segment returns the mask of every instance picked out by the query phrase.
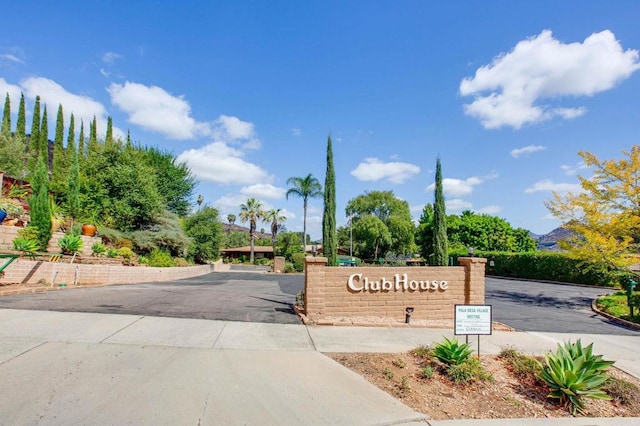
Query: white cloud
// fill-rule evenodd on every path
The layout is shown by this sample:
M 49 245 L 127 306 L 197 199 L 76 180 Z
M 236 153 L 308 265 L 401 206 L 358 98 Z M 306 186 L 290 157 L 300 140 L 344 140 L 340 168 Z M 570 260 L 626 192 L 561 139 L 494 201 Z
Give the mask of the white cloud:
M 302 135 L 302 133 L 301 129 L 297 128 L 292 128 L 291 131 L 293 135 L 297 137 Z
M 232 195 L 224 196 L 215 201 L 213 204 L 220 212 L 222 216 L 226 218 L 226 215 L 231 213 L 236 215 L 239 210 L 241 204 L 246 203 L 248 197 L 238 194 L 236 195 Z
M 123 57 L 123 55 L 113 52 L 107 52 L 103 55 L 102 60 L 103 62 L 109 65 L 113 65 L 114 64 L 116 60 L 124 58 Z
M 611 31 L 607 30 L 592 34 L 581 43 L 563 43 L 553 38 L 551 31 L 545 30 L 536 36 L 519 42 L 511 52 L 499 55 L 490 64 L 478 68 L 473 77 L 463 79 L 460 85 L 460 93 L 464 96 L 475 96 L 474 102 L 464 105 L 466 114 L 479 119 L 486 129 L 508 126 L 518 129 L 524 124 L 544 121 L 557 116 L 567 119 L 578 117 L 587 111 L 582 107 L 572 108 L 561 107 L 555 108 L 548 104 L 539 104 L 537 102 L 565 96 L 589 96 L 612 88 L 640 68 L 637 50 L 624 50 Z
M 19 107 L 19 103 L 22 91 L 21 87 L 17 85 L 10 84 L 4 79 L 0 77 L 0 102 L 4 103 L 5 98 L 8 93 L 10 100 L 10 106 L 12 112 L 16 113 Z
M 512 157 L 517 158 L 521 157 L 522 156 L 527 156 L 535 152 L 546 150 L 547 148 L 546 146 L 538 145 L 530 145 L 521 148 L 513 149 L 510 153 Z
M 581 191 L 581 187 L 579 184 L 561 183 L 555 183 L 551 180 L 547 179 L 548 180 L 537 181 L 532 187 L 525 189 L 524 193 L 547 192 L 551 192 L 564 193 L 571 192 L 575 193 Z
M 561 165 L 561 169 L 568 175 L 573 175 L 577 174 L 579 170 L 588 169 L 589 167 L 584 162 L 580 162 L 575 165 Z
M 190 139 L 209 132 L 208 124 L 196 122 L 191 116 L 191 109 L 189 103 L 181 97 L 172 95 L 158 86 L 146 86 L 142 84 L 127 81 L 124 85 L 113 83 L 107 88 L 112 103 L 128 114 L 128 121 L 149 130 L 157 132 L 171 139 Z
M 79 95 L 69 92 L 63 87 L 51 79 L 40 77 L 33 77 L 23 80 L 20 84 L 24 91 L 25 97 L 35 101 L 36 96 L 40 96 L 41 100 L 41 104 L 46 104 L 49 116 L 54 118 L 60 103 L 63 107 L 63 111 L 65 123 L 68 123 L 70 115 L 73 112 L 77 131 L 83 121 L 86 129 L 95 116 L 97 127 L 97 133 L 104 136 L 107 127 L 108 115 L 106 108 L 99 102 L 87 96 Z M 125 138 L 125 133 L 120 128 L 114 127 L 113 131 L 115 138 Z M 55 119 L 49 121 L 50 126 L 55 125 Z M 19 95 L 17 99 L 19 102 Z
M 477 210 L 477 212 L 481 214 L 485 214 L 494 215 L 502 211 L 502 207 L 497 205 L 490 205 L 484 207 Z
M 251 197 L 257 198 L 276 199 L 283 199 L 287 190 L 283 188 L 277 187 L 270 184 L 257 183 L 252 185 L 241 188 L 240 192 L 244 195 Z
M 234 116 L 221 115 L 213 122 L 211 131 L 214 141 L 223 141 L 228 144 L 240 144 L 245 149 L 255 150 L 261 148 L 261 143 L 256 134 L 254 123 L 243 121 Z
M 22 59 L 13 54 L 8 53 L 6 54 L 0 54 L 0 63 L 4 62 L 8 62 L 17 63 L 23 64 L 24 62 Z
M 409 163 L 397 162 L 383 162 L 375 158 L 365 158 L 350 174 L 362 181 L 377 181 L 386 179 L 395 184 L 401 184 L 415 175 L 419 173 L 420 169 L 418 166 Z
M 472 203 L 461 199 L 453 199 L 449 200 L 445 199 L 445 203 L 447 212 L 457 212 L 465 210 L 470 210 L 472 207 Z
M 192 149 L 182 152 L 177 158 L 177 162 L 185 162 L 199 179 L 206 181 L 222 184 L 228 184 L 251 185 L 271 181 L 272 177 L 264 170 L 258 166 L 243 159 L 243 153 L 239 150 L 233 148 L 222 142 L 214 142 L 198 149 Z

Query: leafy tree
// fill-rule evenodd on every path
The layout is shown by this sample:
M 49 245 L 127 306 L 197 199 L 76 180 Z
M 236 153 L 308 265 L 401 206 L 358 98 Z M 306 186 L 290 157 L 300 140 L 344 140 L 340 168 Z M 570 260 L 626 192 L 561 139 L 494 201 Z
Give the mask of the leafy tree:
M 238 231 L 233 231 L 226 233 L 224 240 L 223 248 L 232 248 L 241 247 L 249 245 L 249 237 L 246 232 Z
M 418 227 L 416 231 L 415 239 L 418 246 L 420 255 L 424 259 L 430 259 L 434 252 L 434 243 L 433 245 L 434 229 L 434 213 L 433 204 L 428 203 L 424 207 L 420 218 Z
M 47 172 L 49 180 L 51 179 L 51 172 L 52 168 L 51 157 L 49 154 L 48 124 L 47 113 L 47 107 L 45 103 L 43 110 L 42 121 L 39 134 L 39 141 L 37 151 L 39 156 L 41 156 L 47 168 Z
M 227 216 L 227 220 L 230 226 L 234 225 L 234 224 L 236 220 L 236 216 L 233 214 L 228 214 Z
M 415 250 L 414 235 L 414 228 L 408 203 L 397 198 L 392 191 L 371 191 L 356 197 L 348 202 L 346 208 L 346 215 L 351 217 L 354 237 L 354 248 L 356 256 L 364 258 L 370 258 L 374 255 L 373 251 L 377 252 L 376 257 L 386 255 L 389 251 L 398 254 L 406 254 Z M 379 239 L 375 248 L 371 241 L 365 242 L 357 240 L 363 235 L 372 236 L 371 229 L 373 222 L 361 222 L 366 217 L 373 217 L 379 220 L 386 230 L 377 232 L 385 238 Z M 381 225 L 376 221 L 374 230 Z M 370 228 L 365 230 L 359 229 L 362 227 Z
M 250 228 L 249 236 L 250 240 L 250 263 L 254 263 L 255 230 L 256 230 L 257 222 L 264 217 L 264 212 L 262 209 L 262 203 L 254 198 L 249 198 L 245 204 L 241 204 L 240 209 L 240 216 L 242 223 L 249 222 Z
M 37 233 L 37 239 L 40 250 L 45 251 L 52 234 L 52 228 L 49 196 L 47 172 L 46 166 L 44 162 L 44 158 L 41 155 L 37 163 L 35 172 L 31 181 L 33 192 L 28 201 L 29 202 L 31 219 L 30 226 L 36 227 Z
M 362 257 L 377 259 L 381 253 L 381 247 L 389 246 L 392 241 L 392 236 L 387 226 L 377 217 L 373 215 L 367 215 L 360 218 L 353 230 L 354 236 L 362 246 L 360 250 Z
M 184 220 L 184 227 L 188 236 L 192 238 L 192 243 L 189 248 L 188 255 L 195 263 L 205 263 L 210 260 L 216 260 L 219 256 L 220 244 L 222 232 L 222 226 L 218 219 L 218 211 L 217 209 L 206 206 Z
M 442 181 L 442 174 L 440 158 L 438 157 L 436 167 L 434 205 L 434 235 L 433 239 L 434 247 L 434 266 L 446 266 L 448 263 L 448 252 L 447 229 L 445 206 L 445 202 Z
M 299 233 L 293 232 L 285 232 L 278 235 L 278 245 L 280 254 L 285 257 L 287 261 L 291 262 L 293 259 L 293 255 L 297 253 L 302 253 L 301 245 L 300 247 L 299 243 L 300 237 Z
M 28 152 L 29 148 L 28 143 L 26 136 L 26 112 L 24 94 L 21 94 L 21 98 L 20 100 L 16 127 L 15 136 L 18 142 L 22 147 L 20 151 L 22 152 L 22 172 L 19 176 L 23 178 L 26 176 L 28 160 Z
M 323 224 L 323 254 L 327 259 L 328 266 L 335 266 L 337 263 L 337 244 L 336 221 L 336 198 L 335 175 L 333 161 L 332 142 L 331 137 L 329 135 L 327 145 L 326 175 L 325 182 L 324 201 Z
M 146 148 L 140 148 L 146 163 L 155 171 L 155 180 L 159 194 L 161 195 L 163 204 L 171 211 L 182 217 L 186 216 L 190 209 L 191 205 L 189 201 L 193 193 L 196 183 L 195 177 L 192 174 L 186 163 L 176 163 L 176 157 L 168 152 L 148 147 Z M 112 141 L 111 146 L 115 145 Z
M 78 153 L 79 159 L 83 159 L 86 155 L 85 140 L 84 125 L 82 120 L 81 120 L 79 137 L 78 144 Z
M 286 216 L 281 214 L 282 209 L 272 209 L 265 212 L 264 219 L 266 222 L 270 222 L 270 226 L 272 238 L 272 244 L 273 254 L 275 257 L 276 251 L 277 235 L 282 223 L 286 220 Z
M 292 177 L 287 180 L 287 184 L 292 186 L 286 193 L 287 200 L 291 194 L 303 199 L 303 236 L 302 240 L 303 252 L 306 247 L 306 223 L 308 204 L 308 198 L 320 198 L 323 194 L 322 187 L 318 180 L 309 173 L 306 177 Z
M 571 257 L 589 262 L 601 262 L 616 270 L 625 270 L 628 266 L 637 262 L 636 254 L 640 246 L 640 182 L 638 178 L 640 174 L 640 145 L 634 145 L 631 150 L 622 152 L 624 157 L 619 160 L 601 160 L 591 153 L 583 151 L 578 153 L 586 165 L 593 169 L 593 175 L 589 178 L 579 176 L 582 191 L 578 193 L 569 193 L 563 196 L 557 193 L 545 204 L 551 213 L 563 222 L 565 228 L 573 232 L 574 236 L 568 240 L 559 242 L 561 248 L 566 249 Z
M 89 135 L 89 139 L 87 147 L 87 153 L 86 155 L 88 159 L 97 155 L 101 152 L 100 145 L 97 138 L 97 123 L 95 115 L 90 123 Z
M 114 144 L 113 133 L 113 128 L 112 117 L 110 116 L 109 115 L 107 123 L 107 127 L 105 139 L 105 147 L 108 148 L 112 148 L 113 144 Z
M 131 239 L 137 251 L 146 254 L 152 253 L 153 251 L 160 250 L 174 257 L 183 257 L 187 255 L 189 248 L 193 242 L 189 237 L 183 228 L 181 219 L 174 213 L 164 209 L 159 215 L 155 217 L 148 223 L 139 229 L 130 233 Z

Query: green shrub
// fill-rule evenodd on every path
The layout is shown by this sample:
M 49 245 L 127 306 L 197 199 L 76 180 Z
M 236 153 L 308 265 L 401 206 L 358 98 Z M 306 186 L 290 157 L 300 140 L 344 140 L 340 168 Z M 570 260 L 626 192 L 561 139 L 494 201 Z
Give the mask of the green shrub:
M 175 258 L 174 261 L 176 267 L 186 267 L 194 265 L 186 259 L 184 258 Z
M 38 242 L 34 239 L 29 239 L 22 236 L 18 236 L 12 241 L 14 250 L 21 252 L 23 254 L 30 254 L 36 252 L 38 249 Z
M 127 247 L 122 247 L 117 250 L 118 255 L 122 257 L 125 261 L 125 263 L 131 263 L 134 256 L 135 255 L 131 248 Z
M 427 360 L 431 359 L 433 356 L 433 348 L 429 346 L 420 346 L 413 350 L 413 354 L 418 357 Z
M 114 258 L 118 257 L 118 250 L 112 247 L 111 247 L 107 249 L 106 253 L 108 258 Z
M 609 361 L 604 361 L 601 355 L 593 355 L 592 342 L 584 349 L 579 338 L 576 343 L 567 342 L 563 345 L 558 344 L 556 353 L 546 354 L 545 363 L 539 377 L 551 390 L 549 397 L 556 398 L 567 407 L 572 414 L 584 411 L 584 398 L 611 399 L 602 389 L 609 377 L 605 370 L 615 362 Z
M 171 267 L 175 266 L 174 260 L 168 252 L 160 249 L 154 249 L 148 256 L 148 266 L 155 267 Z
M 399 358 L 392 361 L 393 365 L 397 367 L 398 368 L 402 369 L 406 368 L 406 364 L 405 361 Z
M 635 401 L 640 400 L 640 388 L 631 382 L 613 377 L 609 377 L 603 385 L 602 390 L 608 395 L 609 395 L 614 403 L 623 405 Z
M 391 380 L 394 376 L 394 374 L 389 367 L 385 367 L 384 371 L 383 369 L 383 374 L 386 379 Z
M 304 270 L 304 258 L 306 257 L 304 253 L 293 253 L 292 256 L 292 261 L 295 272 L 303 272 Z
M 296 272 L 293 264 L 289 262 L 285 262 L 285 273 L 292 273 Z
M 92 246 L 92 255 L 98 257 L 103 256 L 106 252 L 106 247 L 103 243 L 99 242 L 95 242 Z
M 37 240 L 38 231 L 36 227 L 32 225 L 29 225 L 18 231 L 18 235 L 25 238 L 29 240 Z
M 508 365 L 515 376 L 522 380 L 528 380 L 534 383 L 538 380 L 538 375 L 541 373 L 542 365 L 536 358 L 522 354 L 512 348 L 502 349 L 499 355 Z
M 5 211 L 8 219 L 17 219 L 21 217 L 21 216 L 25 214 L 24 208 L 22 207 L 21 203 L 12 199 L 6 198 L 0 198 L 0 209 Z
M 420 371 L 419 376 L 424 379 L 429 379 L 433 377 L 434 372 L 433 367 L 428 365 L 429 366 L 422 367 L 422 369 Z
M 448 365 L 446 369 L 447 376 L 456 384 L 463 384 L 474 381 L 483 381 L 492 380 L 492 376 L 485 370 L 478 358 L 474 357 L 470 357 L 462 362 Z
M 148 258 L 146 256 L 140 255 L 137 259 L 138 264 L 148 265 Z
M 71 234 L 66 234 L 58 240 L 58 244 L 60 247 L 63 253 L 68 254 L 77 254 L 82 251 L 83 243 L 82 239 L 79 235 Z
M 433 349 L 433 354 L 438 360 L 447 365 L 460 364 L 467 360 L 473 351 L 467 343 L 461 344 L 458 341 L 455 337 L 450 340 L 445 337 L 443 341 L 435 345 Z

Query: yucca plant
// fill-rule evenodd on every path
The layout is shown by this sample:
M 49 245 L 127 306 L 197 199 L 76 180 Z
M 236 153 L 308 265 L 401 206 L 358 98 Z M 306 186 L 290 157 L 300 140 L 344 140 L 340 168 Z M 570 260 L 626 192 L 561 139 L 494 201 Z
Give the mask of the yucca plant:
M 101 242 L 94 242 L 92 246 L 92 255 L 98 257 L 99 257 L 105 254 L 106 250 L 107 250 L 105 245 Z
M 435 345 L 433 349 L 433 355 L 442 362 L 448 365 L 453 365 L 465 362 L 469 357 L 473 351 L 467 343 L 461 344 L 458 342 L 457 338 L 449 339 L 444 336 L 444 341 Z
M 79 235 L 71 234 L 66 234 L 61 238 L 59 239 L 58 243 L 63 253 L 68 254 L 76 254 L 82 251 L 83 243 L 82 239 Z
M 615 362 L 611 361 L 604 361 L 601 355 L 593 355 L 593 342 L 583 349 L 580 339 L 575 343 L 567 342 L 563 345 L 558 344 L 556 353 L 546 354 L 545 363 L 539 376 L 551 390 L 549 397 L 556 398 L 566 405 L 573 415 L 584 410 L 584 398 L 590 398 L 610 400 L 611 398 L 602 390 L 602 386 L 609 378 L 605 370 Z

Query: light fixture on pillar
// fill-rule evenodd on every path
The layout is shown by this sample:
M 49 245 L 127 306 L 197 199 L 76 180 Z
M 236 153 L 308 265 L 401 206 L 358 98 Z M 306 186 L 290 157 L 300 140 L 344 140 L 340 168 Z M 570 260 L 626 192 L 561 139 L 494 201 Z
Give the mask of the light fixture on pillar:
M 468 246 L 468 253 L 469 257 L 473 257 L 474 255 L 474 249 L 471 245 L 469 248 Z

